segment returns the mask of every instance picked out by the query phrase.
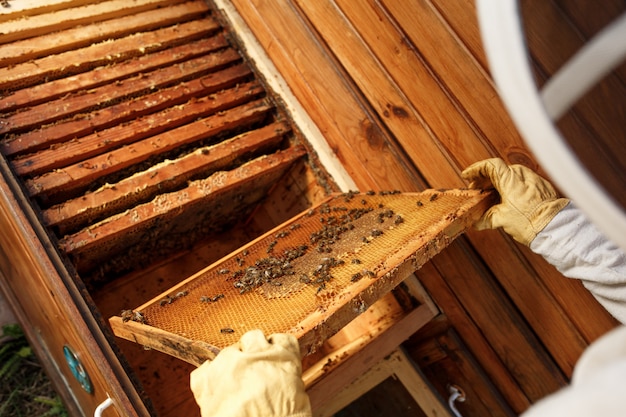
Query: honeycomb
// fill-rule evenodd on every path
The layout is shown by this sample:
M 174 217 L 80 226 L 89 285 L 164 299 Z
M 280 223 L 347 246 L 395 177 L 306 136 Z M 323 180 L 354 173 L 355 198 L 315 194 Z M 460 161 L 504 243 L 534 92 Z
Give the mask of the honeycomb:
M 473 190 L 429 190 L 419 193 L 348 193 L 335 195 L 319 205 L 297 216 L 186 280 L 167 292 L 111 322 L 118 336 L 129 338 L 127 324 L 136 321 L 144 334 L 152 328 L 158 329 L 158 341 L 150 345 L 157 348 L 170 333 L 178 340 L 201 341 L 219 350 L 236 342 L 247 330 L 260 329 L 267 334 L 287 332 L 299 337 L 304 354 L 312 352 L 324 341 L 438 252 L 482 214 L 489 204 L 489 195 Z

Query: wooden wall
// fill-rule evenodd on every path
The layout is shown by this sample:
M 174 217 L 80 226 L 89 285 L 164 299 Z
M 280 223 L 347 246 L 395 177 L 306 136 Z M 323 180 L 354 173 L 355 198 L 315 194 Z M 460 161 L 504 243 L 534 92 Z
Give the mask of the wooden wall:
M 378 189 L 420 190 L 427 187 L 440 188 L 462 187 L 461 170 L 476 161 L 498 155 L 511 163 L 522 163 L 543 173 L 514 127 L 497 95 L 481 46 L 473 1 L 415 0 L 312 1 L 302 0 L 231 0 L 234 6 L 327 141 L 333 152 L 361 190 Z M 498 231 L 468 232 L 417 274 L 443 313 L 428 329 L 413 336 L 405 345 L 411 354 L 437 380 L 435 384 L 442 392 L 448 382 L 462 378 L 470 400 L 458 407 L 474 416 L 487 409 L 494 415 L 518 414 L 538 399 L 566 384 L 584 347 L 617 324 L 579 283 L 565 278 L 543 260 Z M 540 80 L 548 76 L 616 11 L 610 11 L 597 19 L 575 20 L 577 1 L 523 1 L 523 14 L 533 22 L 527 26 L 535 69 Z M 597 136 L 608 137 L 611 143 L 625 142 L 616 122 L 623 119 L 623 100 L 606 113 L 596 106 L 612 106 L 592 94 L 592 104 L 583 103 L 561 122 L 563 130 L 580 145 Z M 612 97 L 624 97 L 623 71 L 608 80 Z M 545 43 L 544 28 L 558 28 L 562 37 L 553 44 Z M 625 188 L 622 173 L 613 182 L 615 187 Z M 625 4 L 616 0 L 606 2 L 622 11 Z M 599 11 L 595 7 L 584 9 L 585 16 Z

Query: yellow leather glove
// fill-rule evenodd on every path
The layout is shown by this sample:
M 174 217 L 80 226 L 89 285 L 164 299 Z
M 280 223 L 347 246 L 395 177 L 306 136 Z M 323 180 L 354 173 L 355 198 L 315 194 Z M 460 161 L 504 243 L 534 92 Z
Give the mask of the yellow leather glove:
M 261 330 L 253 330 L 244 334 L 238 343 L 224 348 L 213 361 L 208 361 L 192 372 L 190 378 L 191 389 L 204 417 L 311 417 L 310 403 L 304 387 L 299 346 L 296 338 L 286 334 L 274 334 L 266 338 Z
M 500 203 L 490 208 L 474 226 L 477 230 L 492 229 L 500 227 L 517 241 L 528 246 L 537 235 L 570 200 L 563 198 L 558 198 L 556 191 L 550 183 L 525 166 L 519 165 L 507 165 L 502 159 L 494 158 L 477 162 L 465 169 L 462 174 L 463 178 L 470 182 L 470 188 L 495 188 L 502 198 Z

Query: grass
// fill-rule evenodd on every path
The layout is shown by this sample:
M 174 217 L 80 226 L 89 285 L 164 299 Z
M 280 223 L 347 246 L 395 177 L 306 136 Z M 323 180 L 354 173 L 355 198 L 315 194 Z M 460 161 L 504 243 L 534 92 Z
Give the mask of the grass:
M 27 417 L 68 417 L 67 412 L 51 383 L 28 343 L 19 325 L 11 324 L 2 327 L 2 335 L 0 339 L 0 417 Z

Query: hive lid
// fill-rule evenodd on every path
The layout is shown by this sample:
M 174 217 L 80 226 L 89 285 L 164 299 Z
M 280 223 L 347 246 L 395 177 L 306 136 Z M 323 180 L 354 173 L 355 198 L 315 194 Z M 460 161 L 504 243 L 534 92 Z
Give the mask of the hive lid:
M 266 333 L 290 333 L 298 338 L 303 355 L 311 353 L 326 340 L 449 244 L 453 239 L 466 230 L 493 203 L 493 195 L 476 190 L 427 190 L 420 193 L 373 192 L 336 194 L 308 211 L 304 212 L 185 280 L 168 291 L 142 305 L 110 318 L 110 323 L 116 335 L 198 365 L 213 358 L 223 348 L 236 342 L 246 331 L 259 328 Z

